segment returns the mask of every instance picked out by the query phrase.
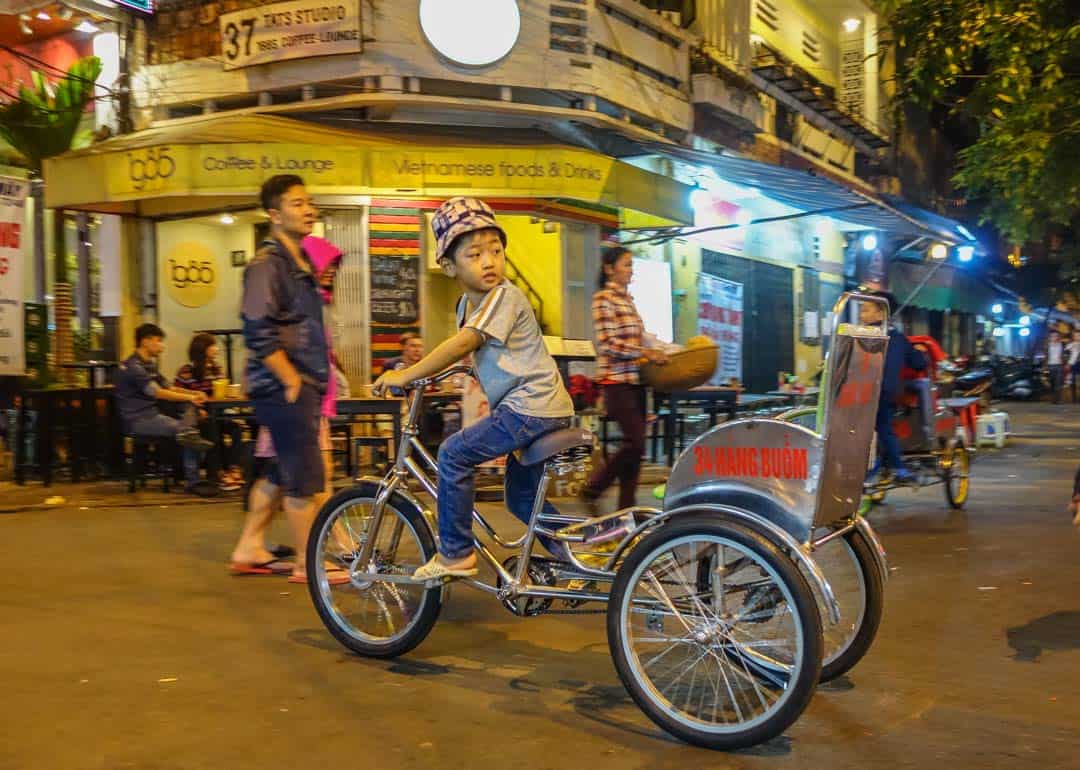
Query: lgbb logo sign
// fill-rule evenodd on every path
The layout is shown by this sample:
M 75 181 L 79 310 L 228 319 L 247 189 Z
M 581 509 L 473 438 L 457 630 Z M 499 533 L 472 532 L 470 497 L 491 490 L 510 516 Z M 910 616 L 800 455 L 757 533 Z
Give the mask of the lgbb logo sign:
M 161 279 L 170 297 L 184 307 L 196 308 L 205 306 L 215 297 L 219 273 L 216 255 L 204 244 L 197 241 L 187 241 L 174 246 L 165 257 Z

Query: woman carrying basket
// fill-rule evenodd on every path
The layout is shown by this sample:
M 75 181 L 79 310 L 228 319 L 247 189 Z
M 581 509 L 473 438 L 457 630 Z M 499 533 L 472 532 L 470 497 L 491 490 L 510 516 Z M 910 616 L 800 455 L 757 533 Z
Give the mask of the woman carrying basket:
M 645 443 L 646 421 L 646 394 L 640 378 L 639 366 L 642 359 L 659 364 L 667 363 L 668 358 L 662 351 L 645 347 L 645 332 L 643 323 L 628 290 L 633 274 L 633 256 L 626 248 L 617 246 L 604 251 L 598 281 L 599 290 L 593 296 L 592 311 L 598 350 L 597 380 L 602 387 L 607 415 L 616 421 L 622 434 L 622 446 L 608 463 L 597 467 L 582 492 L 582 499 L 590 516 L 599 515 L 597 499 L 618 479 L 619 483 L 619 510 L 635 505 L 638 479 Z

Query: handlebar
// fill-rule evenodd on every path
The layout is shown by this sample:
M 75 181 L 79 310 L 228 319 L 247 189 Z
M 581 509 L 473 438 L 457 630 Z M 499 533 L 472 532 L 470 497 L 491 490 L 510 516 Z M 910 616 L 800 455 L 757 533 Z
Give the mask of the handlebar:
M 425 378 L 417 379 L 405 386 L 406 390 L 425 389 L 432 385 L 438 384 L 451 377 L 459 375 L 465 375 L 474 376 L 474 372 L 472 367 L 463 365 L 457 365 L 449 368 L 435 375 Z

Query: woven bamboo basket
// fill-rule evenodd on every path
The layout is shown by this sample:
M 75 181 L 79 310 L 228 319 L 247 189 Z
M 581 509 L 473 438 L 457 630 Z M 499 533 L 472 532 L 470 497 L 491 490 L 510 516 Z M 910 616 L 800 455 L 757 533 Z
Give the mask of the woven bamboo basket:
M 641 379 L 647 385 L 658 391 L 665 392 L 684 390 L 700 386 L 707 382 L 715 372 L 718 361 L 718 347 L 714 345 L 690 348 L 670 355 L 668 364 L 643 363 L 640 369 Z

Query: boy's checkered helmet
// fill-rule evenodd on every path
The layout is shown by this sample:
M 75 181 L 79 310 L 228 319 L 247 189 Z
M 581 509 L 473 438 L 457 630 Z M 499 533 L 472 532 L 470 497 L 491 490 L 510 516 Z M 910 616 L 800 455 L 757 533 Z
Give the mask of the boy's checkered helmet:
M 449 251 L 454 241 L 461 235 L 489 228 L 497 230 L 505 246 L 507 239 L 505 232 L 496 221 L 494 212 L 487 204 L 476 198 L 459 196 L 447 200 L 433 213 L 432 228 L 436 241 L 436 260 L 440 261 L 450 256 Z

